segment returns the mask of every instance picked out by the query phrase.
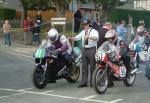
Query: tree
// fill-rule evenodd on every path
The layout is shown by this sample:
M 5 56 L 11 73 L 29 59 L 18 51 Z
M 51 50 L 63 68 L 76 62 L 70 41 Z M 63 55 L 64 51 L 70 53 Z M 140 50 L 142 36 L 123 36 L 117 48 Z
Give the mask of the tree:
M 23 10 L 21 18 L 21 28 L 23 25 L 23 21 L 25 17 L 26 19 L 27 15 L 28 4 L 28 0 L 20 0 L 21 5 L 23 9 Z
M 28 4 L 28 0 L 20 0 L 20 2 L 23 8 L 23 13 L 25 18 L 27 15 Z
M 68 4 L 66 0 L 52 0 L 56 7 L 56 11 L 58 16 L 64 16 L 65 12 L 68 8 L 69 5 Z
M 26 18 L 27 10 L 28 9 L 36 10 L 39 9 L 46 10 L 51 8 L 52 7 L 56 7 L 56 11 L 58 16 L 60 16 L 64 15 L 66 10 L 67 10 L 69 5 L 67 4 L 67 0 L 20 0 L 21 3 L 24 11 L 25 12 L 25 16 Z
M 94 2 L 95 3 L 95 7 L 97 12 L 98 12 L 99 16 L 101 16 L 103 18 L 107 19 L 107 15 L 108 11 L 110 11 L 114 9 L 114 7 L 115 9 L 117 5 L 122 4 L 123 5 L 122 1 L 121 3 L 120 0 L 79 0 L 82 2 L 87 2 L 85 3 Z

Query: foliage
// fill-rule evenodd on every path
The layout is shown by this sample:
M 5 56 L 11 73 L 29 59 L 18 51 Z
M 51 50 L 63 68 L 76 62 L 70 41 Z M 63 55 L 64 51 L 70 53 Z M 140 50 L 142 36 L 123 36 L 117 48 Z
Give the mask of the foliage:
M 16 16 L 16 11 L 13 9 L 4 8 L 0 8 L 0 20 L 5 20 L 6 19 L 11 20 L 15 18 Z
M 149 19 L 150 15 L 150 11 L 146 11 L 134 10 L 130 10 L 120 9 L 116 9 L 108 13 L 109 17 L 108 15 L 109 18 L 108 18 L 110 22 L 115 22 L 116 23 L 121 20 L 123 20 L 128 21 L 128 17 L 129 15 L 133 18 L 133 22 L 132 22 L 134 27 L 137 27 L 139 24 L 139 22 L 142 18 L 145 22 L 145 26 L 148 27 L 149 27 L 150 24 Z
M 44 10 L 49 9 L 55 5 L 53 4 L 52 0 L 28 0 L 28 9 L 32 9 L 36 10 L 39 9 Z

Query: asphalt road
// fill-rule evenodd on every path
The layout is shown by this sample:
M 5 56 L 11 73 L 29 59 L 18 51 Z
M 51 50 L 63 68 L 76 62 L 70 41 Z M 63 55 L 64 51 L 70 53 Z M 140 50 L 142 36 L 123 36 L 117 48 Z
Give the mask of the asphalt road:
M 89 87 L 83 88 L 78 88 L 76 87 L 80 84 L 81 78 L 77 82 L 73 84 L 69 84 L 66 80 L 58 80 L 57 83 L 53 84 L 48 84 L 46 88 L 41 90 L 36 89 L 32 84 L 31 77 L 32 72 L 34 67 L 34 60 L 32 56 L 34 49 L 32 46 L 25 46 L 17 44 L 13 44 L 13 46 L 11 47 L 5 47 L 1 42 L 0 44 L 0 103 L 150 103 L 150 81 L 148 80 L 144 77 L 143 69 L 142 68 L 145 66 L 141 66 L 141 69 L 142 70 L 138 72 L 136 81 L 135 82 L 134 86 L 130 87 L 126 87 L 122 82 L 115 82 L 115 86 L 107 90 L 106 94 L 100 95 L 95 92 L 93 88 Z

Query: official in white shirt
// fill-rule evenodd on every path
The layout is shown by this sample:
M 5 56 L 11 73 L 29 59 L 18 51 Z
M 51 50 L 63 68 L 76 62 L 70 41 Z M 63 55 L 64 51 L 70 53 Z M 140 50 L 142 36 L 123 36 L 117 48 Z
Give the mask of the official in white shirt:
M 99 39 L 99 37 L 98 33 L 95 29 L 90 26 L 90 20 L 84 20 L 82 24 L 83 24 L 84 30 L 82 30 L 79 34 L 74 37 L 70 37 L 71 40 L 76 41 L 83 39 L 82 40 L 82 81 L 80 85 L 79 84 L 79 88 L 86 87 L 88 86 L 88 66 L 90 66 L 90 86 L 92 86 L 92 75 L 95 68 L 96 63 L 95 60 L 95 55 L 96 51 L 97 43 Z

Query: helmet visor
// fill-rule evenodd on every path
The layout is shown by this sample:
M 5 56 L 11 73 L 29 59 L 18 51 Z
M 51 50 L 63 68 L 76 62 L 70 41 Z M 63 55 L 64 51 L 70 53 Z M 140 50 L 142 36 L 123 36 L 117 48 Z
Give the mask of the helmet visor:
M 53 37 L 49 37 L 50 41 L 52 41 L 52 42 L 56 40 L 56 36 L 51 36 Z

